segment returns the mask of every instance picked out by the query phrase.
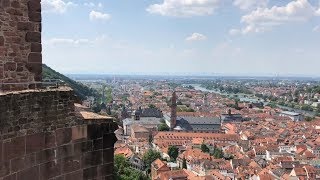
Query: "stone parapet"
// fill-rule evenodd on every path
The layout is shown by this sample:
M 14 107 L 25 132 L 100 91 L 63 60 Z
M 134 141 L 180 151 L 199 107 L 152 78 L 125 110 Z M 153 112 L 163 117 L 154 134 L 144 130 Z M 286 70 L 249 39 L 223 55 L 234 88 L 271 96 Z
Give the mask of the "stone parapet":
M 0 93 L 0 180 L 5 180 L 9 179 L 20 180 L 33 179 L 31 180 L 54 179 L 78 180 L 85 179 L 113 179 L 113 168 L 114 144 L 116 140 L 114 133 L 117 127 L 112 118 L 98 115 L 88 112 L 81 111 L 82 113 L 75 112 L 73 93 L 72 89 L 66 87 L 62 87 L 57 89 L 37 90 L 29 90 Z

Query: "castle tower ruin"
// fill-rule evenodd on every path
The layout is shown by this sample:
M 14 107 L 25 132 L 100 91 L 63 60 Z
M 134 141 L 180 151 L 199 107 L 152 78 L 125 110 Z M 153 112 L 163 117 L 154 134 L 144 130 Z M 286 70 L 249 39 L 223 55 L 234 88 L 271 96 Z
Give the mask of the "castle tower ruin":
M 42 61 L 41 30 L 41 7 L 40 0 L 1 0 L 0 3 L 0 83 L 2 85 L 0 90 L 18 90 L 31 88 L 32 90 L 42 79 Z

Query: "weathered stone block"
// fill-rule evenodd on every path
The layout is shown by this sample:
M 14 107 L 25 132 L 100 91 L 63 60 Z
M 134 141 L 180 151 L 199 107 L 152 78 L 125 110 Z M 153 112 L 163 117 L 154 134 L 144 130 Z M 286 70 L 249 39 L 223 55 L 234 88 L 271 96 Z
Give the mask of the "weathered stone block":
M 11 2 L 11 7 L 16 8 L 20 8 L 21 7 L 19 1 L 15 0 Z
M 27 154 L 40 151 L 40 150 L 44 149 L 45 145 L 45 138 L 44 133 L 40 133 L 36 134 L 30 135 L 26 137 L 26 152 Z
M 17 172 L 24 169 L 34 166 L 36 162 L 36 159 L 35 154 L 31 154 L 23 157 L 17 158 L 11 160 L 11 172 Z
M 35 42 L 40 43 L 41 41 L 41 33 L 39 32 L 27 32 L 26 37 L 26 41 L 29 42 Z
M 0 46 L 4 46 L 4 37 L 2 36 L 0 36 Z
M 11 141 L 5 142 L 3 144 L 3 156 L 4 160 L 9 160 L 13 158 L 21 157 L 21 156 L 25 155 L 25 137 L 19 137 L 11 139 Z
M 87 138 L 87 126 L 85 125 L 83 126 L 78 126 L 72 127 L 72 139 L 73 141 L 82 140 Z
M 55 160 L 57 161 L 53 161 L 40 165 L 40 180 L 45 180 L 61 175 L 61 161 L 59 160 Z
M 103 133 L 101 128 L 99 124 L 89 124 L 87 127 L 88 140 L 89 139 L 97 139 L 102 137 Z
M 58 158 L 64 158 L 69 156 L 73 156 L 74 155 L 73 152 L 73 145 L 71 144 L 67 144 L 69 145 L 64 145 L 57 148 L 57 154 Z
M 33 22 L 41 22 L 41 13 L 39 12 L 29 12 L 29 20 Z
M 16 72 L 23 72 L 24 71 L 25 63 L 17 63 L 17 67 Z
M 6 162 L 0 162 L 0 178 L 5 176 L 9 174 L 10 172 L 10 164 L 7 160 Z
M 30 0 L 28 3 L 28 8 L 29 12 L 41 12 L 41 7 L 40 0 Z
M 83 168 L 89 167 L 92 166 L 96 166 L 102 164 L 103 158 L 103 154 L 101 150 L 97 151 L 94 151 L 83 154 L 81 161 L 81 164 Z
M 0 3 L 0 7 L 5 8 L 10 6 L 10 0 L 1 0 Z
M 108 134 L 104 134 L 103 137 L 103 149 L 110 148 L 111 148 L 115 145 L 114 144 L 117 140 L 117 139 L 114 133 L 110 133 Z
M 97 168 L 97 166 L 93 167 L 91 167 L 83 170 L 83 179 L 92 179 L 96 178 L 98 173 Z
M 1 140 L 0 143 L 0 162 L 4 161 L 3 160 L 2 148 L 3 144 Z M 2 116 L 0 112 L 0 118 L 2 118 Z M 1 108 L 0 111 L 1 112 Z
M 39 180 L 39 168 L 38 166 L 34 166 L 34 167 L 29 168 L 22 171 L 18 172 L 17 176 L 17 180 L 28 180 L 30 179 L 35 180 Z
M 45 132 L 45 147 L 47 148 L 51 148 L 56 146 L 56 142 L 55 133 L 51 132 L 47 132 L 46 134 Z
M 7 62 L 4 66 L 4 70 L 7 71 L 16 71 L 17 67 L 17 63 L 13 62 Z
M 83 170 L 78 170 L 80 171 L 76 171 L 66 175 L 65 178 L 67 180 L 84 180 L 83 177 Z
M 50 149 L 47 149 L 40 151 L 36 153 L 36 159 L 37 163 L 43 163 L 51 161 L 55 159 L 56 158 L 57 150 L 54 148 Z
M 93 150 L 98 150 L 103 149 L 103 141 L 101 137 L 100 139 L 94 140 L 93 141 Z
M 42 61 L 42 54 L 41 53 L 37 53 L 31 52 L 33 53 L 29 53 L 28 60 L 29 63 L 39 63 L 39 65 Z
M 82 142 L 76 143 L 74 145 L 74 154 L 76 155 L 80 155 L 87 152 L 92 151 L 92 142 L 90 141 L 84 141 L 86 142 Z
M 62 129 L 57 129 L 56 132 L 56 139 L 57 145 L 60 145 L 65 144 L 70 142 L 72 138 L 72 132 L 71 128 L 64 128 Z
M 7 8 L 5 12 L 11 15 L 16 16 L 23 16 L 23 14 L 22 10 L 13 8 Z
M 3 178 L 3 180 L 16 180 L 17 178 L 17 173 L 15 173 L 10 175 L 9 175 Z
M 114 161 L 114 148 L 109 148 L 111 149 L 107 149 L 103 150 L 103 164 L 113 163 Z
M 42 47 L 41 43 L 31 43 L 31 52 L 42 52 Z
M 17 29 L 21 31 L 32 31 L 34 28 L 33 24 L 30 22 L 18 22 L 17 25 Z
M 113 172 L 113 167 L 114 169 L 113 164 L 114 163 L 109 163 L 111 164 L 107 164 L 99 166 L 98 170 L 98 174 L 100 177 L 111 176 L 112 178 Z
M 81 167 L 81 160 L 80 156 L 72 156 L 74 157 L 69 157 L 62 159 L 62 163 L 61 161 L 62 167 L 62 173 L 65 174 L 75 171 L 79 170 Z

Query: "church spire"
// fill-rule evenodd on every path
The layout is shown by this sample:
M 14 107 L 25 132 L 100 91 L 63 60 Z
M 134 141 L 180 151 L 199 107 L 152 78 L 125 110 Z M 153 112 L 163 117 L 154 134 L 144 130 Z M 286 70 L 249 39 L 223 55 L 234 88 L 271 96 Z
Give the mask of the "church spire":
M 171 128 L 170 126 L 171 130 L 175 128 L 176 124 L 177 116 L 177 96 L 175 90 L 172 95 L 171 104 L 171 124 L 170 122 Z

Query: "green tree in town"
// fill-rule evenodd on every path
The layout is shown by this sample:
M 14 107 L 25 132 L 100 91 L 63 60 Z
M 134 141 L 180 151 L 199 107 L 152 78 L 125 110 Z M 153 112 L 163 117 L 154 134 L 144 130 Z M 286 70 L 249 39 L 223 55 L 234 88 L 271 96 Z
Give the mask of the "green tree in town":
M 170 157 L 172 161 L 176 161 L 177 156 L 178 158 L 179 149 L 175 146 L 169 146 L 168 150 L 168 154 Z
M 158 131 L 169 131 L 170 128 L 169 127 L 166 123 L 160 123 L 162 124 L 158 125 Z
M 205 153 L 209 153 L 210 151 L 210 150 L 207 145 L 203 143 L 202 145 L 201 143 L 201 151 Z
M 148 107 L 152 109 L 155 109 L 157 107 L 153 104 L 149 104 Z
M 151 149 L 149 150 L 144 154 L 142 159 L 145 164 L 147 169 L 150 169 L 151 165 L 152 162 L 159 158 L 160 160 L 161 156 L 160 153 L 154 150 Z
M 224 157 L 224 153 L 223 153 L 222 149 L 216 147 L 216 146 L 214 147 L 213 156 L 218 159 L 219 159 Z
M 183 160 L 182 167 L 183 169 L 187 169 L 187 163 L 185 157 Z
M 148 180 L 148 177 L 141 172 L 130 167 L 130 164 L 126 158 L 122 155 L 115 155 L 114 160 L 114 179 L 117 180 Z

